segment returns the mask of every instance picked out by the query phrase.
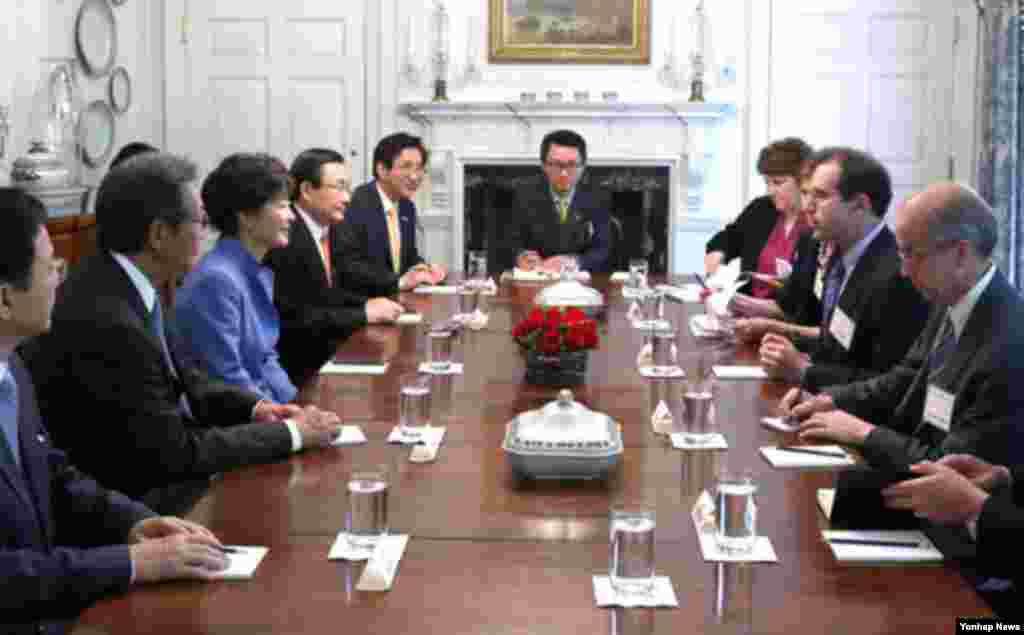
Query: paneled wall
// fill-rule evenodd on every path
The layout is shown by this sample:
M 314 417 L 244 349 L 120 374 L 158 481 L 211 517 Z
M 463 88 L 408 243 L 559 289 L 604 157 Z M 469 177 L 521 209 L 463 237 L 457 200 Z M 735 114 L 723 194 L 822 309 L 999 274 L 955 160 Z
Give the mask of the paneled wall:
M 0 22 L 0 59 L 6 60 L 0 67 L 0 104 L 10 105 L 12 110 L 12 133 L 8 150 L 8 162 L 24 153 L 28 147 L 27 129 L 35 94 L 43 78 L 55 64 L 74 57 L 74 24 L 82 0 L 0 0 L 3 16 Z M 131 0 L 113 8 L 118 30 L 118 50 L 116 64 L 125 66 L 132 80 L 132 104 L 129 110 L 117 118 L 117 147 L 128 141 L 141 140 L 161 146 L 164 140 L 163 37 L 162 0 Z M 108 78 L 92 79 L 82 76 L 78 78 L 84 103 L 97 99 L 106 99 Z M 97 183 L 104 170 L 90 170 L 84 176 L 88 183 Z

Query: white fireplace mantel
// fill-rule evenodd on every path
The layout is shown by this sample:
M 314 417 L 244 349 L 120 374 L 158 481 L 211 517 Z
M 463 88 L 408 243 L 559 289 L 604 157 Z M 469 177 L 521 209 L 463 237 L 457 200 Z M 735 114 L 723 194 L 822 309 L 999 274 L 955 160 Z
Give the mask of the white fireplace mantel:
M 421 215 L 426 236 L 426 252 L 433 258 L 459 267 L 463 257 L 464 167 L 473 164 L 506 165 L 539 164 L 538 152 L 544 135 L 556 129 L 567 128 L 577 131 L 588 141 L 588 161 L 591 165 L 668 167 L 670 176 L 669 257 L 671 271 L 691 270 L 696 250 L 702 262 L 704 240 L 720 226 L 720 210 L 733 208 L 736 188 L 724 185 L 736 181 L 736 107 L 728 103 L 648 102 L 540 102 L 530 103 L 489 101 L 436 103 L 408 101 L 399 105 L 401 113 L 422 126 L 431 153 L 429 202 Z

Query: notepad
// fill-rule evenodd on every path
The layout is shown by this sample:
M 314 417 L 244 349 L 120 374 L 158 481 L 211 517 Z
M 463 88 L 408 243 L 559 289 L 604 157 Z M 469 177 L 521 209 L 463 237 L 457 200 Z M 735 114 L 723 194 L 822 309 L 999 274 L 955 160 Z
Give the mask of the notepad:
M 714 365 L 713 370 L 716 377 L 720 379 L 767 379 L 768 375 L 762 366 L 744 365 Z
M 326 375 L 382 375 L 386 373 L 388 367 L 388 363 L 373 364 L 361 364 L 341 363 L 330 361 L 321 368 L 320 373 Z
M 724 450 L 729 448 L 728 443 L 723 434 L 717 433 L 711 434 L 704 443 L 696 443 L 689 440 L 687 433 L 672 433 L 670 438 L 673 446 L 676 449 L 692 451 L 709 450 Z
M 401 313 L 394 323 L 401 325 L 412 325 L 421 323 L 423 319 L 423 315 L 419 313 Z
M 822 535 L 837 561 L 850 565 L 867 564 L 934 564 L 943 562 L 943 555 L 922 531 L 913 530 L 823 530 Z M 874 541 L 898 543 L 917 543 L 917 547 L 901 546 L 890 546 L 863 544 L 837 544 L 828 541 L 838 539 L 860 541 Z
M 245 546 L 225 545 L 236 552 L 225 554 L 229 560 L 228 568 L 213 574 L 214 579 L 233 580 L 251 579 L 256 569 L 269 551 L 268 547 L 254 546 Z
M 773 467 L 780 468 L 813 469 L 830 469 L 855 465 L 853 458 L 838 445 L 806 446 L 811 449 L 837 453 L 842 452 L 842 457 L 836 457 L 788 451 L 771 446 L 761 447 L 760 452 Z
M 454 285 L 421 285 L 414 288 L 414 293 L 425 294 L 456 294 L 458 291 L 458 287 Z
M 333 446 L 342 446 L 363 444 L 367 442 L 367 438 L 359 426 L 353 425 L 343 425 L 339 435 L 332 443 Z
M 422 443 L 428 445 L 439 446 L 443 440 L 446 430 L 446 426 L 433 426 L 425 427 L 421 438 L 413 440 L 404 438 L 402 434 L 399 426 L 395 426 L 390 433 L 387 439 L 388 443 L 400 443 L 408 445 L 412 445 Z

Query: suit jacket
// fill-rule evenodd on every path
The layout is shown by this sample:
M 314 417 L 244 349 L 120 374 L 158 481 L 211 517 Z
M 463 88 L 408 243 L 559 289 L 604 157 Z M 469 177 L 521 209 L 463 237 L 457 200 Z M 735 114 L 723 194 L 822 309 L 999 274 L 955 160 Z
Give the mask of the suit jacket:
M 280 335 L 280 321 L 273 297 L 274 273 L 255 259 L 236 238 L 222 237 L 215 246 L 186 277 L 183 286 L 176 292 L 175 317 L 179 344 L 187 359 L 219 380 L 251 391 L 266 399 L 281 403 L 292 402 L 298 391 L 282 368 L 276 348 Z
M 72 462 L 104 484 L 136 498 L 153 489 L 250 464 L 284 458 L 291 452 L 291 435 L 284 424 L 250 424 L 251 413 L 259 398 L 246 390 L 211 380 L 196 368 L 175 363 L 177 378 L 167 365 L 158 339 L 147 328 L 143 300 L 125 272 L 109 253 L 103 252 L 83 262 L 59 288 L 50 331 L 33 342 L 26 360 L 40 397 L 40 406 L 57 445 L 68 452 Z M 196 418 L 181 413 L 178 405 L 183 391 Z
M 346 282 L 350 289 L 369 291 L 375 288 L 394 289 L 390 292 L 373 295 L 386 295 L 397 292 L 398 277 L 414 266 L 424 262 L 416 247 L 417 213 L 415 205 L 410 199 L 398 200 L 398 222 L 401 242 L 400 255 L 400 265 L 396 276 L 392 259 L 385 211 L 374 180 L 356 188 L 342 224 L 349 229 L 339 231 L 346 247 L 355 247 L 339 254 L 341 271 L 352 283 Z
M 784 313 L 788 321 L 805 326 L 816 326 L 821 324 L 821 302 L 814 292 L 814 283 L 818 268 L 819 242 L 815 239 L 811 230 L 805 230 L 798 240 L 793 257 L 793 271 L 783 286 L 776 294 L 776 302 Z
M 0 463 L 0 589 L 0 626 L 5 633 L 62 633 L 78 613 L 104 595 L 125 590 L 130 584 L 131 563 L 128 545 L 122 544 L 132 526 L 154 512 L 118 493 L 105 490 L 70 465 L 65 454 L 52 445 L 41 420 L 31 379 L 17 355 L 11 355 L 10 368 L 18 387 L 18 418 L 21 470 L 12 464 Z
M 511 268 L 521 250 L 535 250 L 544 258 L 565 254 L 578 255 L 580 269 L 593 272 L 602 272 L 607 270 L 610 253 L 610 199 L 607 194 L 582 183 L 577 184 L 569 208 L 566 223 L 561 223 L 548 180 L 542 176 L 517 187 L 510 217 L 505 225 L 504 255 L 500 256 L 502 268 Z
M 740 257 L 742 271 L 757 271 L 760 254 L 777 222 L 779 215 L 770 196 L 764 195 L 752 200 L 736 219 L 712 237 L 706 245 L 706 253 L 720 251 L 725 254 L 723 262 L 727 262 L 735 258 Z
M 1011 601 L 1002 603 L 999 607 L 1000 616 L 1006 618 L 1020 618 L 1024 611 L 1020 602 L 1013 600 L 1021 597 L 1024 586 L 1024 564 L 1021 560 L 1019 545 L 1021 535 L 1024 529 L 1024 470 L 1020 465 L 1013 467 L 1013 486 L 993 493 L 986 502 L 978 519 L 976 546 L 976 566 L 979 573 L 986 576 L 1014 579 L 1014 588 Z
M 865 440 L 861 453 L 873 466 L 903 469 L 909 464 L 926 459 L 936 459 L 947 453 L 970 453 L 996 464 L 1015 465 L 1024 462 L 1024 387 L 1024 328 L 1024 302 L 998 270 L 975 306 L 952 352 L 941 370 L 930 381 L 927 360 L 947 313 L 947 307 L 935 306 L 924 329 L 905 358 L 888 372 L 870 380 L 828 389 L 838 407 L 877 425 Z M 949 432 L 944 432 L 923 419 L 926 392 L 931 381 L 955 396 Z M 903 321 L 903 315 L 893 312 L 893 322 Z
M 883 227 L 861 256 L 843 289 L 832 317 L 841 309 L 856 326 L 849 349 L 845 349 L 830 331 L 830 324 L 822 324 L 817 345 L 811 356 L 812 365 L 805 374 L 804 385 L 811 391 L 818 391 L 823 387 L 865 379 L 886 372 L 902 359 L 915 340 L 928 316 L 929 305 L 908 279 L 901 275 L 901 262 L 897 252 L 895 239 L 888 227 Z
M 339 343 L 367 324 L 365 305 L 367 297 L 346 288 L 344 282 L 346 274 L 339 266 L 332 266 L 333 284 L 329 285 L 318 246 L 306 223 L 298 216 L 291 226 L 288 246 L 271 250 L 264 261 L 275 273 L 274 301 L 281 318 L 281 336 L 277 347 L 282 365 L 295 385 L 301 385 L 313 377 L 331 356 Z M 335 236 L 331 233 L 331 254 L 338 254 L 333 245 Z M 338 262 L 337 257 L 332 257 L 332 265 Z

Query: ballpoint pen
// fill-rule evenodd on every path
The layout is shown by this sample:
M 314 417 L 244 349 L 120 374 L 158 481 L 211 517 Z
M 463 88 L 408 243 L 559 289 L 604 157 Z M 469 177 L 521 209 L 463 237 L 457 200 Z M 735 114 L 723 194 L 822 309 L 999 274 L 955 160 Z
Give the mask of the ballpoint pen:
M 783 451 L 803 453 L 838 458 L 847 458 L 847 454 L 844 452 L 836 452 L 818 449 L 814 449 L 813 446 L 778 446 L 777 449 Z
M 237 548 L 220 545 L 216 546 L 216 548 L 223 553 L 228 554 L 238 554 L 243 551 Z
M 827 542 L 834 544 L 856 545 L 894 547 L 919 548 L 920 542 L 905 541 L 885 540 L 860 539 L 847 538 L 826 538 Z

